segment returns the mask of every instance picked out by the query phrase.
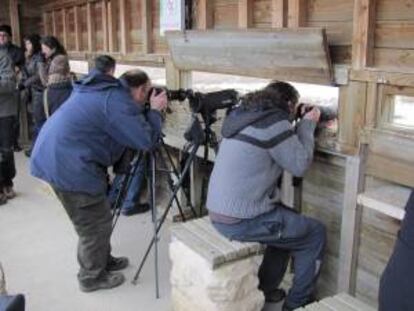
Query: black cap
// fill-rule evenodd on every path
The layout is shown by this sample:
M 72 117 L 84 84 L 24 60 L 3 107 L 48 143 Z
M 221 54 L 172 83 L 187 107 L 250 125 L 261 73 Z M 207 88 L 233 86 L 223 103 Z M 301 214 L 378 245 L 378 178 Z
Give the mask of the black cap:
M 4 32 L 8 34 L 11 38 L 12 36 L 12 30 L 11 26 L 6 24 L 2 24 L 1 26 L 0 24 L 0 32 Z

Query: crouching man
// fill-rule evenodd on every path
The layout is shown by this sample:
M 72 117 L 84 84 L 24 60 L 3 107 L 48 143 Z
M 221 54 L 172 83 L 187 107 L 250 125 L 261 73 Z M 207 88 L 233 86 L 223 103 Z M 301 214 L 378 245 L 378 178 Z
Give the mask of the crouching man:
M 54 189 L 66 211 L 79 237 L 77 258 L 80 266 L 78 277 L 80 289 L 85 292 L 116 287 L 124 282 L 124 275 L 113 272 L 125 268 L 128 264 L 128 258 L 116 258 L 111 255 L 110 241 L 112 218 L 110 206 L 106 196 L 107 186 L 106 170 L 120 158 L 126 146 L 137 150 L 151 150 L 157 143 L 161 133 L 162 117 L 160 113 L 167 107 L 167 99 L 165 93 L 150 97 L 150 110 L 144 114 L 144 102 L 151 86 L 150 78 L 143 72 L 138 70 L 126 73 L 119 80 L 113 77 L 115 61 L 107 62 L 108 67 L 100 70 L 95 69 L 83 79 L 75 83 L 73 93 L 59 110 L 55 112 L 42 128 L 33 150 L 31 160 L 31 171 L 33 175 L 48 182 Z
M 307 113 L 295 128 L 291 124 L 299 98 L 297 90 L 286 82 L 273 82 L 263 89 L 246 95 L 239 106 L 228 115 L 223 124 L 222 133 L 223 137 L 210 181 L 208 194 L 207 205 L 212 223 L 219 232 L 231 240 L 259 242 L 267 246 L 259 272 L 260 288 L 264 293 L 267 302 L 277 302 L 282 300 L 286 294 L 279 287 L 285 273 L 290 255 L 294 258 L 294 275 L 293 285 L 286 298 L 283 307 L 284 311 L 297 309 L 311 301 L 319 273 L 325 246 L 326 234 L 324 226 L 316 220 L 299 214 L 281 204 L 279 198 L 278 181 L 284 169 L 296 176 L 302 176 L 312 162 L 314 147 L 314 132 L 320 117 L 320 112 L 316 107 Z

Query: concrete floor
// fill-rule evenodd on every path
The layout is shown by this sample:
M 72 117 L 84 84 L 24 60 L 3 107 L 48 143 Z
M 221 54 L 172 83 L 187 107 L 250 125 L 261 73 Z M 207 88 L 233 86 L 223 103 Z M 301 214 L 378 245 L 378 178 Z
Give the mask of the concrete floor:
M 132 264 L 125 272 L 128 282 L 116 289 L 85 294 L 79 291 L 76 276 L 77 271 L 76 252 L 76 235 L 60 203 L 48 192 L 43 184 L 28 174 L 28 160 L 20 153 L 16 155 L 18 175 L 15 181 L 15 186 L 18 196 L 0 208 L 0 258 L 6 273 L 8 293 L 24 293 L 27 300 L 27 311 L 47 311 L 51 310 L 64 311 L 116 311 L 120 310 L 125 311 L 163 311 L 171 310 L 169 299 L 170 295 L 169 278 L 170 264 L 168 256 L 168 224 L 163 228 L 160 243 L 160 283 L 161 299 L 155 299 L 154 265 L 152 256 L 150 256 L 139 279 L 139 283 L 135 286 L 130 282 L 151 236 L 152 225 L 149 213 L 128 218 L 121 217 L 112 239 L 113 254 L 128 256 Z M 279 311 L 281 306 L 267 305 L 265 311 Z

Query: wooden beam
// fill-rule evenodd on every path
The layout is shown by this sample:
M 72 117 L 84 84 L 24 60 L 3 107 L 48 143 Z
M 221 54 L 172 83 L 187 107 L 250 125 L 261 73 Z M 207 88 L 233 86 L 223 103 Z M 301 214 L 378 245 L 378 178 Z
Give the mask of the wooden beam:
M 86 6 L 87 12 L 87 33 L 88 51 L 90 51 L 90 52 L 94 50 L 94 41 L 95 37 L 94 30 L 94 26 L 93 19 L 94 19 L 92 11 L 92 5 L 94 5 L 90 2 L 88 2 Z
M 272 21 L 272 27 L 275 28 L 282 28 L 286 26 L 286 10 L 288 6 L 286 0 L 271 0 Z
M 53 36 L 55 36 L 56 38 L 57 34 L 57 27 L 56 22 L 57 24 L 56 17 L 56 12 L 54 11 L 52 11 L 52 32 Z
M 20 21 L 18 6 L 18 0 L 9 0 L 10 23 L 12 30 L 12 39 L 14 44 L 20 45 L 21 43 Z
M 358 194 L 363 192 L 365 171 L 366 147 L 362 148 L 360 156 L 352 157 L 348 157 L 346 161 L 345 183 L 344 196 L 342 215 L 341 233 L 339 255 L 338 278 L 337 291 L 354 294 L 356 283 L 356 268 L 357 264 L 360 226 L 362 215 L 361 209 L 357 203 Z
M 80 14 L 80 8 L 79 6 L 75 6 L 74 9 L 74 17 L 75 35 L 75 49 L 76 51 L 80 51 L 81 49 L 81 31 L 80 27 L 81 21 Z
M 43 12 L 42 16 L 43 24 L 43 35 L 45 35 L 45 37 L 48 33 L 49 35 L 48 22 L 47 12 Z
M 294 28 L 305 27 L 306 25 L 307 0 L 289 0 L 288 3 L 289 3 L 288 10 L 288 27 L 290 28 Z
M 142 47 L 143 51 L 141 51 L 145 54 L 148 54 L 152 52 L 152 1 L 150 0 L 142 0 L 141 3 L 142 25 Z
M 62 19 L 62 27 L 63 35 L 62 33 L 63 41 L 63 46 L 66 47 L 68 46 L 68 33 L 67 18 L 66 9 L 64 8 L 61 9 Z
M 129 43 L 128 36 L 128 21 L 126 11 L 126 0 L 119 0 L 119 10 L 120 30 L 120 52 L 125 55 L 128 51 L 128 41 Z
M 352 60 L 353 68 L 360 69 L 367 67 L 372 66 L 374 61 L 374 45 L 376 5 L 376 0 L 355 0 L 354 9 L 354 22 L 353 33 L 352 56 Z
M 101 3 L 102 22 L 102 26 L 103 46 L 103 51 L 108 51 L 109 49 L 109 44 L 108 39 L 109 41 L 108 26 L 108 13 L 107 2 L 106 0 L 102 0 Z
M 109 51 L 111 52 L 115 52 L 117 48 L 117 27 L 116 8 L 115 10 L 116 3 L 114 3 L 118 0 L 109 0 L 108 3 L 108 9 L 107 7 L 108 13 L 108 39 Z
M 214 9 L 213 5 L 214 5 L 213 1 L 209 0 L 199 0 L 198 7 L 198 28 L 203 30 L 204 29 L 208 29 L 213 28 L 214 24 Z
M 239 0 L 238 3 L 238 24 L 239 28 L 251 28 L 253 25 L 253 0 Z

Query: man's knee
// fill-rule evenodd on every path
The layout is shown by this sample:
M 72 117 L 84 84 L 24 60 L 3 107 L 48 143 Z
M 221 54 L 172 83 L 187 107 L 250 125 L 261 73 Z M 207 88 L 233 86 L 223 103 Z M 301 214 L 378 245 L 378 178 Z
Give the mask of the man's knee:
M 312 226 L 313 227 L 312 232 L 312 236 L 314 241 L 323 248 L 324 248 L 327 238 L 327 233 L 325 225 L 320 222 L 321 221 L 315 220 Z

